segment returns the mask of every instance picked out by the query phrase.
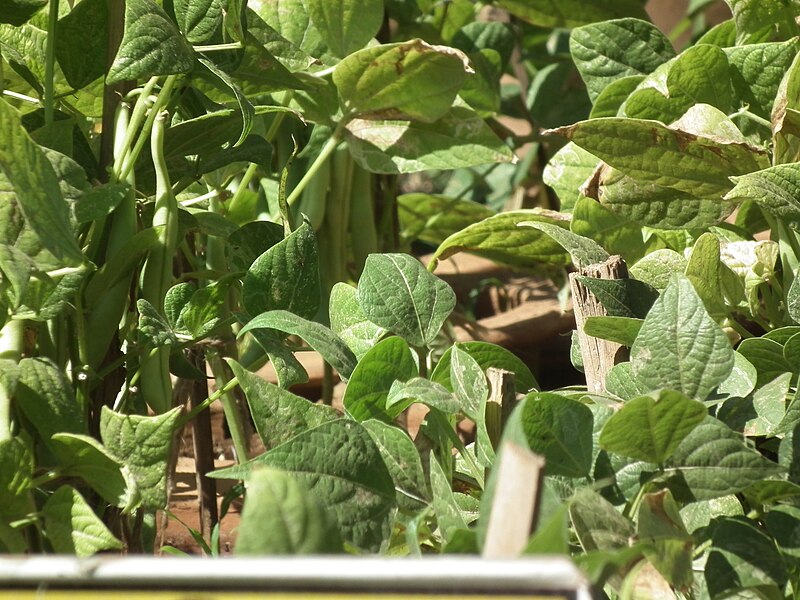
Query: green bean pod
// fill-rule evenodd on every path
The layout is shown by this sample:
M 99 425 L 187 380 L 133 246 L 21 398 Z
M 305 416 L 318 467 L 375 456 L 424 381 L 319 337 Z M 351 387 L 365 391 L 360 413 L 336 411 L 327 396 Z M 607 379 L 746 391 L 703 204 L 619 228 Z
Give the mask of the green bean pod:
M 146 300 L 163 314 L 165 296 L 173 278 L 173 258 L 177 249 L 178 237 L 178 205 L 171 188 L 166 161 L 163 150 L 167 116 L 167 112 L 162 112 L 154 121 L 151 138 L 151 149 L 156 178 L 156 195 L 153 227 L 160 227 L 159 243 L 147 256 L 140 278 L 141 298 Z M 143 358 L 140 368 L 139 388 L 146 403 L 157 413 L 164 413 L 172 407 L 172 387 L 169 365 L 170 348 L 158 348 L 154 353 Z
M 126 278 L 105 292 L 102 299 L 98 300 L 86 318 L 85 330 L 86 338 L 86 360 L 91 369 L 96 370 L 101 364 L 123 316 L 128 308 L 131 278 Z M 135 189 L 135 178 L 132 170 L 126 180 L 130 188 L 124 199 L 116 207 L 109 219 L 107 244 L 105 250 L 105 260 L 121 251 L 138 230 L 137 222 Z M 115 159 L 123 150 L 123 144 L 129 124 L 130 106 L 122 102 L 118 107 L 115 123 L 115 136 L 114 145 Z
M 356 280 L 363 269 L 368 254 L 379 252 L 377 230 L 375 221 L 374 198 L 374 183 L 372 174 L 356 164 L 353 172 L 350 210 L 349 215 L 349 232 L 350 246 L 353 259 L 354 276 Z
M 326 212 L 327 198 L 331 184 L 331 160 L 326 160 L 319 168 L 303 192 L 297 204 L 293 207 L 297 216 L 294 223 L 299 223 L 300 219 L 298 218 L 300 213 L 304 214 L 308 219 L 315 231 L 319 230 L 324 221 Z
M 328 196 L 325 219 L 325 226 L 328 234 L 329 246 L 327 250 L 332 284 L 346 279 L 347 267 L 347 240 L 352 184 L 352 178 L 354 163 L 346 147 L 342 146 L 336 149 L 331 156 L 331 185 Z

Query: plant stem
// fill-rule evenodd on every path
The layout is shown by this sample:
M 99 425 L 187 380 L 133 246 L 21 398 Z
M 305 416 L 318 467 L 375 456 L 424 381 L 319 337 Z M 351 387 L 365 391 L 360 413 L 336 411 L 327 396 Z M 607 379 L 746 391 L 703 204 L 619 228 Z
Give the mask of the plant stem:
M 112 182 L 119 182 L 123 180 L 122 169 L 127 157 L 128 152 L 146 115 L 148 99 L 158 81 L 158 77 L 156 76 L 150 78 L 138 95 L 134 108 L 131 114 L 129 123 L 123 139 L 118 149 L 115 142 L 115 157 L 112 172 Z
M 200 413 L 225 395 L 233 390 L 240 384 L 236 377 L 232 377 L 221 387 L 220 387 L 206 399 L 188 412 L 183 415 L 178 421 L 174 430 L 179 430 L 183 427 Z
M 50 0 L 48 18 L 48 28 L 46 41 L 45 60 L 44 93 L 44 114 L 45 126 L 52 124 L 54 117 L 54 109 L 55 47 L 56 27 L 58 19 L 59 7 L 59 0 Z
M 237 50 L 243 47 L 241 43 L 237 42 L 227 43 L 209 45 L 205 45 L 193 46 L 193 50 L 196 52 L 210 52 L 230 50 Z
M 292 191 L 287 198 L 287 203 L 290 207 L 299 199 L 302 192 L 322 165 L 334 151 L 341 141 L 341 134 L 338 128 L 328 140 L 314 161 L 301 179 Z
M 2 92 L 3 94 L 13 98 L 37 105 L 41 104 L 40 100 L 36 98 L 19 93 L 9 90 L 3 90 Z

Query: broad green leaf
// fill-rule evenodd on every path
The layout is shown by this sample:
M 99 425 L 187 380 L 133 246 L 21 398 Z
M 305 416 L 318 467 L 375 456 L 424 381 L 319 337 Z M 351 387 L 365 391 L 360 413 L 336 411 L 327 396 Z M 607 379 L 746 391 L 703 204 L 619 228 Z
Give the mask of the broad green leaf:
M 305 4 L 310 17 L 325 42 L 332 52 L 339 57 L 343 58 L 364 47 L 378 32 L 382 24 L 384 9 L 382 0 L 349 0 L 333 3 L 322 0 L 310 0 Z
M 263 313 L 252 319 L 239 331 L 238 336 L 257 329 L 271 329 L 298 336 L 307 342 L 311 347 L 322 355 L 323 359 L 336 369 L 345 380 L 349 378 L 356 364 L 356 358 L 342 340 L 328 328 L 318 323 L 306 320 L 293 313 L 282 310 L 275 310 Z
M 785 42 L 756 44 L 732 47 L 726 50 L 730 66 L 738 76 L 731 77 L 737 99 L 747 106 L 750 111 L 768 120 L 783 77 L 789 69 L 798 50 L 798 41 L 793 39 Z
M 73 209 L 76 220 L 80 223 L 87 223 L 94 220 L 102 218 L 112 213 L 117 206 L 126 198 L 131 189 L 127 184 L 107 184 L 101 186 L 95 187 L 80 196 L 74 205 Z
M 629 97 L 646 78 L 640 75 L 638 76 L 628 76 L 613 80 L 605 87 L 595 99 L 589 117 L 594 118 L 611 117 L 618 116 L 621 108 Z
M 452 487 L 452 483 L 437 459 L 434 452 L 430 452 L 430 466 L 429 470 L 433 497 L 432 501 L 440 534 L 445 542 L 449 541 L 454 535 L 456 531 L 467 529 L 468 526 L 458 505 Z
M 708 500 L 695 502 L 685 505 L 681 510 L 681 517 L 688 531 L 694 532 L 709 525 L 713 519 L 723 516 L 737 516 L 743 514 L 742 505 L 738 498 L 734 495 L 730 495 Z
M 283 229 L 280 224 L 264 221 L 255 221 L 247 223 L 228 236 L 227 243 L 230 254 L 230 260 L 234 269 L 244 271 L 248 270 L 256 259 L 283 239 Z
M 798 126 L 800 126 L 800 54 L 798 54 L 783 77 L 773 104 L 771 119 L 773 135 L 772 139 L 773 157 L 772 165 L 775 165 L 800 161 L 800 136 L 798 136 Z
M 485 374 L 477 360 L 455 343 L 451 350 L 450 369 L 450 380 L 455 393 L 461 404 L 464 412 L 468 417 L 477 423 L 483 421 L 483 415 L 479 412 L 485 404 L 489 391 L 488 385 Z
M 756 385 L 757 377 L 757 371 L 754 365 L 739 352 L 737 350 L 734 354 L 734 366 L 730 375 L 717 387 L 717 393 L 729 396 L 745 397 L 752 392 Z
M 736 186 L 725 195 L 725 200 L 738 203 L 747 200 L 752 200 L 771 214 L 779 218 L 789 226 L 795 228 L 800 228 L 800 201 L 798 200 L 800 192 L 800 163 L 778 165 L 738 177 L 732 178 Z
M 544 182 L 554 189 L 561 202 L 562 211 L 572 209 L 577 201 L 582 197 L 581 188 L 585 182 L 591 178 L 601 160 L 571 141 L 558 151 L 548 162 L 544 169 L 542 177 Z
M 158 416 L 126 415 L 115 412 L 104 406 L 100 418 L 100 436 L 104 446 L 113 457 L 129 469 L 135 481 L 141 500 L 142 507 L 146 510 L 160 510 L 166 507 L 168 493 L 167 486 L 169 471 L 168 465 L 176 424 L 182 410 L 180 406 Z
M 670 457 L 682 440 L 703 420 L 707 413 L 706 407 L 700 402 L 692 400 L 677 392 L 666 390 L 660 392 L 657 398 L 645 396 L 630 400 L 605 423 L 600 438 L 600 444 L 605 450 L 643 461 L 661 464 Z
M 728 142 L 673 129 L 654 121 L 613 117 L 584 121 L 552 131 L 566 137 L 624 174 L 643 182 L 669 188 L 700 198 L 717 198 L 731 189 L 730 176 L 750 173 L 766 166 L 767 159 L 764 151 L 742 142 Z
M 583 331 L 590 336 L 615 342 L 627 347 L 631 347 L 635 342 L 636 338 L 642 327 L 643 321 L 637 318 L 613 316 L 598 316 L 594 317 L 588 317 L 585 322 Z
M 338 413 L 330 407 L 313 403 L 267 381 L 258 375 L 248 371 L 232 358 L 227 361 L 245 394 L 255 427 L 267 451 L 297 435 L 324 423 L 338 418 Z
M 77 402 L 71 385 L 60 368 L 47 358 L 23 358 L 19 364 L 19 379 L 16 389 L 16 405 L 32 423 L 44 442 L 48 443 L 53 434 L 68 433 L 82 434 L 87 432 L 86 416 Z
M 2 99 L 0 103 L 0 137 L 5 141 L 0 148 L 0 170 L 10 183 L 18 205 L 29 225 L 45 248 L 58 258 L 73 263 L 84 262 L 84 257 L 72 232 L 69 220 L 69 209 L 59 185 L 59 180 L 51 162 L 41 148 L 30 137 L 22 126 L 19 113 Z
M 313 318 L 317 311 L 320 299 L 320 283 L 318 269 L 318 248 L 312 227 L 308 223 L 304 223 L 282 241 L 272 246 L 252 263 L 242 283 L 242 301 L 245 308 L 252 316 L 268 311 L 286 310 L 306 319 Z
M 124 33 L 116 56 L 106 78 L 108 84 L 160 75 L 168 75 L 188 73 L 194 68 L 194 54 L 192 48 L 161 7 L 152 0 L 128 0 L 126 4 Z
M 431 408 L 435 408 L 448 415 L 456 414 L 462 409 L 462 405 L 452 392 L 439 383 L 420 377 L 416 377 L 405 381 L 396 380 L 391 386 L 386 401 L 386 408 L 390 409 L 396 405 L 407 406 L 409 401 L 421 403 Z
M 707 232 L 698 238 L 693 247 L 685 272 L 686 276 L 703 302 L 710 314 L 719 316 L 728 313 L 725 305 L 721 282 L 720 242 L 713 233 Z
M 790 499 L 800 497 L 800 485 L 790 481 L 776 480 L 762 480 L 752 484 L 742 492 L 748 503 L 752 506 L 762 505 L 766 506 Z
M 632 262 L 644 255 L 644 244 L 641 226 L 640 222 L 632 222 L 597 201 L 581 196 L 573 208 L 570 229 L 574 233 L 594 240 L 610 254 L 620 254 L 628 261 Z
M 608 253 L 593 240 L 574 233 L 568 230 L 553 224 L 544 222 L 527 221 L 517 224 L 522 227 L 532 227 L 541 231 L 550 237 L 565 249 L 570 255 L 573 262 L 579 267 L 585 267 L 593 264 L 605 262 L 609 257 Z
M 486 206 L 473 201 L 439 195 L 419 193 L 410 193 L 397 196 L 398 212 L 402 237 L 409 241 L 420 240 L 437 245 L 453 234 L 476 222 L 492 216 L 494 212 Z
M 602 279 L 594 277 L 578 276 L 575 278 L 590 291 L 601 303 L 606 310 L 609 316 L 636 318 L 645 318 L 658 296 L 658 292 L 651 286 L 636 279 Z
M 648 74 L 676 55 L 671 43 L 661 31 L 650 22 L 631 18 L 625 18 L 587 25 L 575 29 L 570 36 L 570 51 L 586 85 L 593 102 L 606 86 L 623 77 Z
M 372 254 L 367 259 L 358 284 L 357 296 L 359 304 L 370 321 L 400 336 L 413 346 L 422 347 L 431 344 L 438 334 L 444 322 L 455 307 L 456 299 L 455 294 L 448 284 L 425 269 L 414 257 L 403 254 Z
M 528 367 L 512 352 L 500 346 L 486 342 L 479 341 L 459 342 L 460 349 L 474 358 L 480 366 L 483 371 L 493 368 L 502 369 L 514 373 L 515 377 L 515 385 L 517 393 L 527 393 L 534 390 L 538 390 L 539 385 Z M 439 360 L 430 376 L 431 381 L 438 383 L 450 391 L 454 390 L 452 379 L 452 347 L 446 350 Z
M 734 365 L 734 352 L 726 335 L 708 314 L 690 281 L 684 277 L 675 276 L 651 309 L 631 350 L 631 362 L 634 374 L 643 384 L 654 390 L 665 388 L 681 392 L 690 398 L 703 400 L 721 383 L 728 377 Z
M 498 0 L 497 4 L 517 16 L 529 22 L 542 27 L 562 27 L 569 28 L 596 22 L 623 17 L 635 17 L 643 19 L 648 18 L 640 2 L 636 0 L 600 0 L 592 2 L 586 2 L 582 0 Z
M 715 225 L 730 215 L 736 206 L 732 203 L 720 202 L 719 196 L 712 198 L 701 198 L 667 187 L 660 186 L 650 182 L 635 179 L 605 165 L 597 171 L 587 191 L 603 205 L 623 219 L 643 225 L 669 230 L 680 229 L 698 229 Z
M 44 518 L 44 531 L 55 552 L 83 557 L 90 556 L 104 550 L 122 549 L 122 543 L 112 534 L 101 520 L 96 516 L 91 507 L 76 489 L 63 484 L 46 501 L 42 510 Z
M 781 595 L 777 588 L 782 588 L 788 579 L 786 566 L 773 539 L 769 536 L 752 521 L 743 517 L 724 517 L 719 519 L 713 530 L 711 547 L 705 566 L 705 580 L 712 597 L 723 597 L 739 591 L 755 588 L 765 589 L 769 586 L 774 586 L 774 593 Z
M 0 472 L 0 491 L 3 497 L 3 501 L 0 505 L 0 517 L 3 522 L 9 522 L 23 517 L 36 509 L 30 494 L 33 490 L 32 482 L 33 478 L 34 460 L 30 452 L 21 439 L 14 437 L 0 441 L 0 464 L 4 465 Z
M 515 44 L 515 38 L 511 28 L 508 24 L 497 21 L 471 21 L 462 27 L 453 37 L 452 44 L 467 53 L 472 53 L 487 49 L 495 50 L 501 56 L 501 62 L 504 66 L 511 58 Z
M 254 470 L 247 483 L 247 492 L 234 552 L 238 555 L 293 555 L 338 553 L 342 551 L 342 543 L 339 532 L 322 499 L 315 495 L 303 481 L 276 468 L 261 467 Z
M 173 5 L 177 24 L 188 42 L 195 44 L 206 42 L 218 31 L 222 24 L 224 12 L 228 4 L 227 0 L 174 0 Z
M 795 506 L 783 505 L 779 505 L 771 508 L 764 518 L 764 522 L 768 531 L 776 541 L 780 550 L 785 556 L 800 560 L 800 539 L 798 539 L 796 533 L 800 527 L 800 508 Z
M 733 19 L 736 24 L 737 34 L 737 43 L 742 44 L 751 43 L 752 38 L 761 38 L 765 30 L 774 34 L 778 30 L 782 34 L 788 36 L 797 35 L 798 30 L 794 21 L 797 15 L 797 6 L 792 2 L 784 2 L 780 0 L 726 0 L 733 14 Z
M 196 163 L 195 172 L 197 176 L 213 171 L 238 160 L 253 162 L 260 164 L 269 164 L 271 156 L 271 146 L 259 136 L 248 136 L 252 126 L 252 122 L 255 115 L 255 109 L 241 88 L 228 73 L 218 67 L 211 61 L 204 58 L 197 58 L 202 67 L 195 70 L 195 74 L 198 78 L 202 78 L 226 95 L 233 98 L 236 102 L 241 120 L 241 126 L 238 137 L 233 146 L 221 154 L 217 153 L 208 157 L 200 157 Z
M 606 390 L 610 393 L 626 401 L 647 394 L 649 390 L 639 383 L 633 374 L 630 362 L 624 362 L 613 366 L 606 376 L 605 383 Z
M 145 348 L 154 348 L 178 343 L 178 337 L 164 316 L 149 302 L 143 299 L 138 299 L 136 307 L 139 314 L 138 329 L 138 335 Z
M 590 471 L 592 459 L 592 436 L 593 416 L 591 410 L 585 405 L 557 394 L 544 392 L 535 392 L 527 396 L 520 410 L 521 425 L 529 447 L 534 452 L 543 455 L 547 462 L 547 472 L 551 475 L 561 475 L 569 477 L 586 477 Z
M 373 323 L 369 320 L 358 302 L 356 288 L 343 282 L 337 282 L 331 290 L 329 308 L 331 329 L 342 339 L 359 359 L 370 349 L 371 349 L 386 332 L 384 328 Z
M 2 14 L 0 14 L 0 23 L 7 23 L 15 26 L 19 26 L 25 23 L 43 7 L 47 4 L 47 0 L 5 0 L 2 5 Z
M 444 46 L 432 46 L 419 39 L 404 42 L 374 46 L 355 52 L 340 62 L 334 70 L 333 79 L 342 101 L 346 116 L 350 118 L 357 116 L 369 119 L 409 119 L 431 123 L 444 116 L 449 110 L 468 73 L 472 72 L 466 56 L 461 51 Z
M 634 534 L 633 524 L 621 514 L 617 509 L 601 496 L 589 487 L 584 487 L 579 490 L 569 503 L 569 512 L 573 527 L 585 552 L 600 551 L 608 552 L 629 546 L 629 540 Z
M 744 435 L 750 437 L 775 435 L 786 413 L 786 402 L 792 377 L 791 373 L 784 373 L 758 389 L 750 396 L 742 398 L 734 397 L 726 401 L 719 409 L 716 417 L 737 431 L 742 431 Z
M 680 254 L 670 249 L 660 249 L 648 254 L 630 268 L 630 275 L 639 280 L 648 284 L 660 292 L 666 289 L 673 275 L 684 272 L 688 261 Z
M 569 263 L 569 254 L 549 236 L 535 229 L 518 227 L 519 223 L 535 220 L 567 226 L 566 217 L 559 213 L 534 209 L 500 213 L 477 223 L 447 238 L 436 250 L 433 260 L 443 260 L 459 252 L 467 252 L 513 266 L 530 267 L 538 263 L 561 266 Z
M 431 493 L 426 479 L 421 460 L 420 453 L 406 431 L 378 420 L 367 420 L 363 424 L 380 451 L 384 461 L 393 479 L 396 493 L 396 500 L 399 508 L 408 511 L 417 511 L 424 507 L 431 497 Z
M 448 170 L 492 163 L 514 163 L 516 159 L 509 148 L 491 129 L 480 115 L 467 107 L 454 106 L 444 116 L 432 122 L 401 120 L 378 120 L 355 118 L 348 122 L 345 131 L 348 149 L 358 164 L 368 171 L 389 174 L 412 173 L 430 169 Z
M 303 0 L 271 0 L 273 1 L 251 3 L 247 10 L 252 9 L 264 23 L 273 30 L 269 39 L 259 38 L 269 51 L 282 59 L 293 70 L 308 68 L 308 58 L 314 57 L 328 64 L 330 56 L 321 34 L 313 22 Z M 254 27 L 248 14 L 248 30 L 252 31 Z
M 739 343 L 738 352 L 756 368 L 757 374 L 756 388 L 760 387 L 784 373 L 793 372 L 793 366 L 785 359 L 782 345 L 776 341 L 762 337 L 763 338 L 749 338 Z
M 336 517 L 344 541 L 364 550 L 376 552 L 388 535 L 395 499 L 394 483 L 377 447 L 364 427 L 350 420 L 338 419 L 302 433 L 244 464 L 212 472 L 210 476 L 218 478 L 249 479 L 254 471 L 262 465 L 282 469 L 302 482 Z
M 128 503 L 131 497 L 130 492 L 127 488 L 128 484 L 122 470 L 122 463 L 111 456 L 110 452 L 106 449 L 96 440 L 90 436 L 65 433 L 59 433 L 52 437 L 51 444 L 60 463 L 65 475 L 80 477 L 108 502 L 117 507 L 124 508 Z
M 343 405 L 348 414 L 357 421 L 364 421 L 371 418 L 375 418 L 390 422 L 395 417 L 404 410 L 405 406 L 387 406 L 387 398 L 395 381 L 406 381 L 418 375 L 417 366 L 409 346 L 401 337 L 389 337 L 379 342 L 361 358 L 353 371 L 343 396 Z
M 69 13 L 58 20 L 55 32 L 55 56 L 68 83 L 77 90 L 86 86 L 103 75 L 107 66 L 107 51 L 108 3 L 104 0 L 84 0 L 75 6 Z
M 665 473 L 673 477 L 670 487 L 679 501 L 693 501 L 706 500 L 737 493 L 757 481 L 779 474 L 783 471 L 782 467 L 767 459 L 744 443 L 743 437 L 715 418 L 707 416 L 681 443 L 667 462 Z

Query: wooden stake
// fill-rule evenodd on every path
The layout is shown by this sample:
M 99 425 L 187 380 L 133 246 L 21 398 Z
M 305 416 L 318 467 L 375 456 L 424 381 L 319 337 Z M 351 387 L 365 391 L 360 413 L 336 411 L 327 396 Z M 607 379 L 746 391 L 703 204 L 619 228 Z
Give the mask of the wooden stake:
M 610 257 L 607 261 L 587 266 L 569 275 L 577 332 L 581 350 L 588 391 L 600 393 L 605 391 L 605 378 L 609 370 L 617 363 L 627 359 L 626 349 L 617 343 L 592 337 L 583 332 L 586 318 L 594 316 L 608 316 L 606 309 L 594 295 L 578 279 L 579 275 L 602 279 L 624 279 L 628 277 L 627 267 L 621 256 L 615 255 Z
M 498 450 L 503 429 L 516 403 L 516 397 L 514 377 L 513 373 L 505 370 L 492 367 L 487 369 L 486 373 L 490 388 L 490 392 L 486 407 L 485 416 L 488 434 L 493 448 Z
M 482 557 L 496 559 L 517 558 L 525 548 L 531 533 L 536 523 L 545 462 L 544 458 L 512 442 L 505 442 L 502 447 L 498 467 L 497 478 Z

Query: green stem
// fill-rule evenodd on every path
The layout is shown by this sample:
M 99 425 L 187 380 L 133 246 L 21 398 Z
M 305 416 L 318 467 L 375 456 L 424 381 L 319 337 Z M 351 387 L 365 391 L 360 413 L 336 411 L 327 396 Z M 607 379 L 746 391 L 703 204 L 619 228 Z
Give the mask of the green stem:
M 44 112 L 45 126 L 52 124 L 54 117 L 55 55 L 55 47 L 56 27 L 58 19 L 59 7 L 59 0 L 50 0 L 48 18 L 48 29 L 46 41 L 45 60 L 44 93 Z
M 193 46 L 193 50 L 196 52 L 210 52 L 230 50 L 237 50 L 243 48 L 242 44 L 238 42 L 228 43 L 209 45 L 205 45 Z
M 236 455 L 236 461 L 240 464 L 248 460 L 248 447 L 244 425 L 242 421 L 237 400 L 230 390 L 223 393 L 220 398 L 227 423 L 229 427 Z M 225 389 L 229 381 L 226 367 L 217 351 L 206 352 L 206 357 L 217 385 L 219 389 Z
M 290 207 L 297 201 L 305 188 L 313 178 L 316 173 L 337 147 L 341 141 L 341 134 L 338 128 L 328 140 L 314 161 L 301 179 L 292 191 L 287 198 L 287 203 Z
M 264 138 L 270 143 L 272 143 L 286 115 L 286 112 L 278 112 L 275 116 Z M 285 93 L 283 100 L 281 102 L 281 106 L 287 107 L 294 96 L 294 90 L 290 90 Z
M 233 390 L 240 384 L 236 377 L 232 377 L 221 387 L 220 387 L 205 400 L 194 408 L 183 415 L 176 424 L 175 430 L 179 430 L 195 418 L 201 412 L 205 410 L 215 402 Z
M 115 157 L 112 172 L 112 182 L 119 182 L 123 180 L 122 173 L 123 164 L 125 163 L 127 155 L 140 127 L 146 116 L 148 106 L 149 98 L 154 88 L 158 81 L 158 77 L 155 76 L 150 78 L 138 95 L 136 103 L 131 114 L 129 123 L 122 141 L 115 150 Z
M 18 363 L 21 358 L 24 347 L 24 320 L 14 319 L 9 318 L 0 331 L 0 359 L 8 359 Z
M 772 123 L 770 121 L 751 112 L 745 107 L 741 108 L 741 109 L 730 115 L 729 117 L 742 116 L 748 119 L 769 129 L 773 128 L 772 127 Z

